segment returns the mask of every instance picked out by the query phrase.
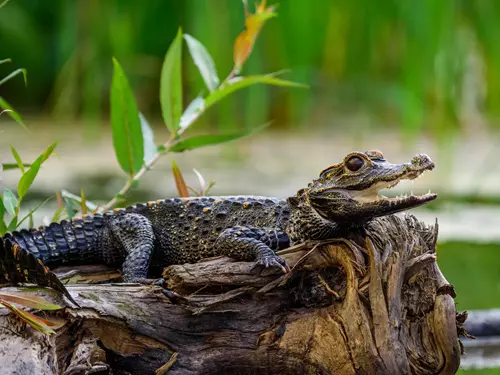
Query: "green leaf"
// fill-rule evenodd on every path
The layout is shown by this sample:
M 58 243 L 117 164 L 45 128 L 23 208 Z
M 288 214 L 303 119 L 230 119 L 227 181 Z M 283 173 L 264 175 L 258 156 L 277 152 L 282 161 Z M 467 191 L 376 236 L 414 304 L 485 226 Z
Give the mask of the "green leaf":
M 25 124 L 22 118 L 13 108 L 3 97 L 0 97 L 0 108 L 1 108 L 6 111 L 4 112 L 8 115 L 26 130 L 30 131 L 29 130 Z
M 65 197 L 63 197 L 63 199 L 67 215 L 69 220 L 71 220 L 76 214 L 77 210 L 74 209 L 73 203 L 69 198 Z
M 72 204 L 72 207 L 80 209 L 82 204 L 86 204 L 85 205 L 88 211 L 94 211 L 98 208 L 97 204 L 93 203 L 92 202 L 85 199 L 84 201 L 84 197 L 73 194 L 72 193 L 68 191 L 63 189 L 62 191 L 61 189 L 61 194 L 62 198 L 66 200 Z
M 15 148 L 11 145 L 10 144 L 11 151 L 13 156 L 16 161 L 17 165 L 23 174 L 24 173 L 25 173 L 24 165 L 19 154 Z
M 10 215 L 15 216 L 16 214 L 16 208 L 18 204 L 18 201 L 16 197 L 13 192 L 9 189 L 5 187 L 3 194 L 3 200 L 2 198 L 4 208 Z
M 4 164 L 3 165 L 3 170 L 9 170 L 18 169 L 19 167 L 19 165 L 18 164 L 10 163 L 6 163 Z M 23 167 L 30 167 L 32 164 L 27 163 L 23 163 Z
M 38 173 L 43 162 L 45 162 L 52 153 L 57 145 L 57 141 L 51 145 L 34 161 L 30 167 L 21 177 L 18 183 L 18 195 L 21 199 L 25 196 L 29 188 L 32 184 L 35 178 Z
M 184 38 L 186 41 L 189 50 L 194 62 L 198 69 L 206 85 L 210 92 L 216 90 L 220 83 L 219 77 L 218 77 L 214 62 L 212 58 L 209 53 L 203 45 L 203 44 L 193 37 L 187 34 L 184 34 Z
M 267 127 L 270 124 L 267 124 L 258 128 L 231 134 L 205 135 L 194 136 L 180 141 L 168 148 L 168 151 L 173 152 L 181 152 L 207 146 L 215 145 L 235 140 L 239 138 L 245 137 L 257 132 Z
M 143 137 L 144 145 L 144 163 L 147 164 L 154 158 L 156 157 L 157 151 L 157 147 L 154 140 L 154 134 L 149 123 L 142 113 L 139 113 L 140 120 L 141 124 L 141 129 Z
M 142 167 L 144 156 L 144 146 L 138 109 L 132 92 L 125 74 L 117 60 L 113 57 L 114 72 L 112 82 L 110 98 L 111 108 L 111 118 L 113 142 L 115 153 L 118 161 L 121 167 L 128 175 L 132 176 Z
M 9 224 L 7 228 L 8 233 L 9 232 L 14 231 L 17 227 L 18 225 L 17 220 L 18 222 L 18 217 L 16 216 L 15 215 Z
M 205 110 L 207 109 L 233 92 L 256 84 L 265 84 L 277 86 L 306 88 L 309 86 L 277 78 L 272 73 L 267 75 L 262 75 L 242 77 L 238 77 L 232 80 L 225 86 L 220 88 L 209 95 L 205 100 Z
M 166 54 L 161 73 L 160 92 L 160 102 L 164 121 L 167 127 L 172 133 L 176 133 L 179 128 L 179 124 L 182 112 L 182 72 L 181 68 L 182 50 L 182 32 L 180 28 L 177 35 L 171 44 Z
M 179 127 L 182 129 L 189 127 L 199 116 L 204 110 L 205 102 L 202 97 L 197 97 L 190 103 L 182 115 L 180 120 Z
M 3 200 L 0 199 L 0 236 L 3 236 L 7 231 L 7 226 L 4 220 L 5 209 L 3 204 Z

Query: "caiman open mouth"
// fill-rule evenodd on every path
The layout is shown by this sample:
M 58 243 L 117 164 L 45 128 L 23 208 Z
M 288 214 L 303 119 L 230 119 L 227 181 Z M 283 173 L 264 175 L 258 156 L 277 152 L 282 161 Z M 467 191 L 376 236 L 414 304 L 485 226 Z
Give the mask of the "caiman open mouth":
M 397 197 L 387 197 L 381 194 L 380 191 L 386 189 L 390 189 L 398 185 L 401 180 L 413 180 L 419 178 L 425 171 L 434 169 L 434 164 L 430 162 L 423 165 L 416 166 L 413 164 L 408 165 L 408 169 L 400 174 L 397 178 L 389 181 L 380 181 L 375 183 L 369 188 L 362 190 L 343 190 L 342 192 L 347 195 L 352 199 L 360 203 L 376 203 L 382 201 L 386 201 L 395 206 L 417 206 L 433 200 L 438 196 L 430 191 L 423 195 L 416 195 L 412 192 L 409 194 L 403 194 Z

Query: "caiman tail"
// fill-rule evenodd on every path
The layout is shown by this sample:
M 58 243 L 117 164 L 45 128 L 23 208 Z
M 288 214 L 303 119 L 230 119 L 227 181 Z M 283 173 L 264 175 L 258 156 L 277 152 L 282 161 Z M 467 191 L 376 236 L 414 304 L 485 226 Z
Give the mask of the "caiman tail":
M 19 284 L 17 283 L 30 282 L 42 286 L 50 287 L 62 293 L 74 304 L 78 305 L 71 296 L 64 285 L 50 269 L 43 264 L 42 260 L 38 259 L 31 253 L 9 239 L 0 239 L 0 283 Z
M 24 282 L 30 282 L 42 286 L 47 286 L 59 291 L 69 298 L 72 302 L 76 303 L 72 298 L 63 284 L 57 277 L 46 265 L 53 267 L 64 264 L 68 265 L 90 263 L 98 256 L 95 251 L 96 231 L 104 225 L 102 215 L 89 216 L 69 221 L 64 220 L 60 223 L 53 223 L 48 226 L 28 230 L 24 229 L 6 234 L 0 241 L 0 282 L 6 282 L 10 284 L 16 284 Z

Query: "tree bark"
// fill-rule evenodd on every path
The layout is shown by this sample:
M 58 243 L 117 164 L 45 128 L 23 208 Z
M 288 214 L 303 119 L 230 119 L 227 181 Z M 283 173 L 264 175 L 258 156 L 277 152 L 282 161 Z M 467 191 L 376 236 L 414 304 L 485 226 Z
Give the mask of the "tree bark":
M 390 216 L 374 220 L 363 230 L 352 231 L 345 239 L 300 244 L 280 253 L 293 269 L 289 274 L 270 274 L 268 269 L 260 275 L 249 274 L 250 263 L 221 258 L 190 264 L 169 266 L 163 271 L 166 284 L 178 297 L 168 299 L 159 287 L 129 284 L 68 284 L 68 290 L 81 307 L 77 308 L 68 303 L 64 309 L 46 316 L 64 321 L 64 326 L 49 338 L 27 327 L 10 314 L 0 315 L 0 362 L 5 367 L 2 373 L 35 374 L 220 374 L 454 374 L 460 365 L 461 345 L 457 335 L 466 335 L 463 325 L 466 315 L 456 313 L 453 287 L 445 280 L 436 263 L 437 224 L 428 226 L 408 214 L 403 216 Z M 56 303 L 65 304 L 60 295 L 47 289 L 35 292 Z M 118 276 L 112 272 L 97 278 L 101 281 Z

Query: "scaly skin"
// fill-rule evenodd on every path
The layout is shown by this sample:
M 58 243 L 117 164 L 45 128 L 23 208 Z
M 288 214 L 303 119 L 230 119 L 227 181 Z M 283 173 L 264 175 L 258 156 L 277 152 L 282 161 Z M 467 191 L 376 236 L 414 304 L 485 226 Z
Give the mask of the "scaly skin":
M 299 190 L 296 195 L 287 199 L 254 196 L 175 198 L 150 202 L 70 221 L 64 221 L 37 229 L 16 231 L 3 237 L 0 247 L 0 271 L 9 282 L 30 281 L 66 292 L 64 287 L 42 264 L 37 268 L 32 265 L 36 257 L 49 267 L 65 264 L 105 264 L 121 266 L 124 282 L 140 282 L 159 275 L 162 268 L 172 264 L 193 263 L 203 258 L 224 255 L 241 260 L 255 260 L 253 268 L 276 267 L 287 273 L 289 269 L 285 261 L 274 252 L 305 240 L 314 239 L 318 240 L 336 237 L 345 227 L 358 226 L 375 217 L 390 214 L 418 206 L 436 198 L 435 194 L 394 199 L 380 198 L 377 194 L 379 189 L 393 186 L 401 179 L 412 179 L 435 166 L 426 155 L 418 155 L 408 164 L 389 164 L 377 150 L 363 153 L 350 153 L 343 161 L 326 169 L 307 188 Z

